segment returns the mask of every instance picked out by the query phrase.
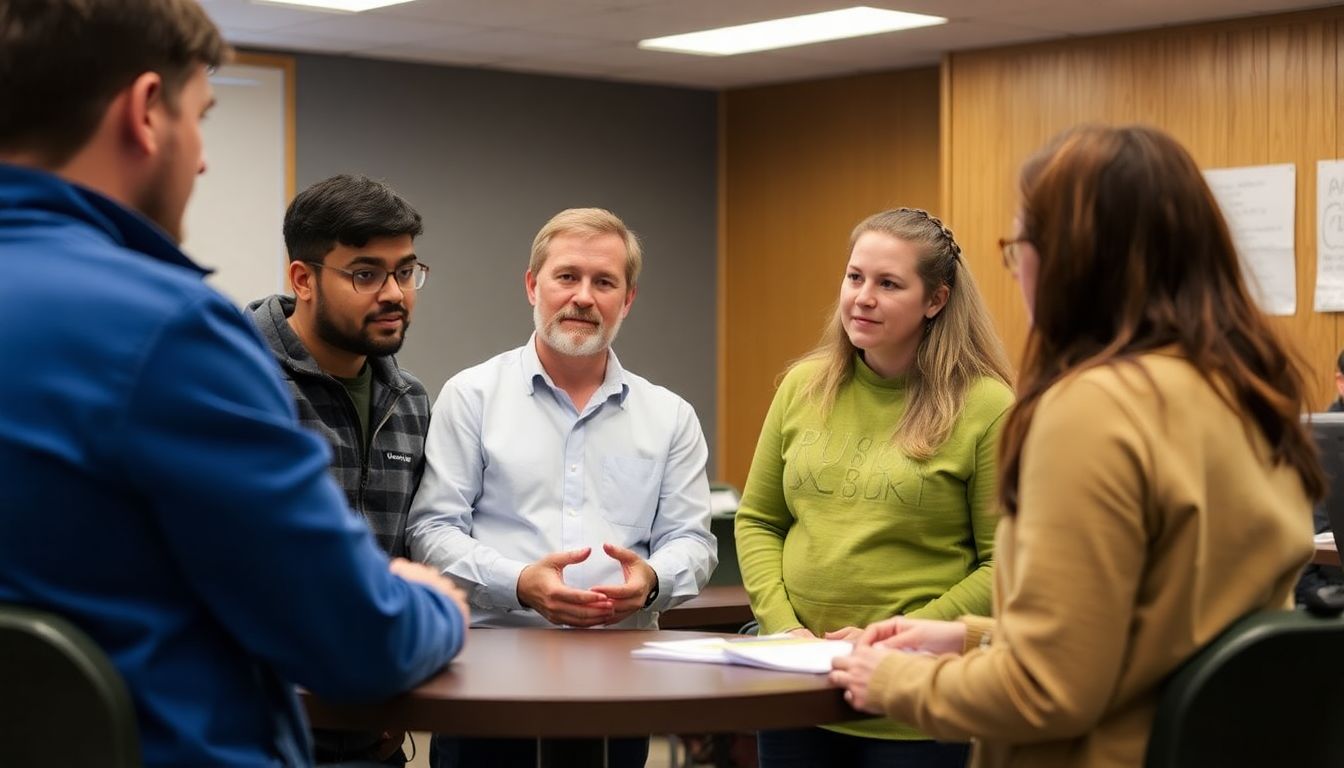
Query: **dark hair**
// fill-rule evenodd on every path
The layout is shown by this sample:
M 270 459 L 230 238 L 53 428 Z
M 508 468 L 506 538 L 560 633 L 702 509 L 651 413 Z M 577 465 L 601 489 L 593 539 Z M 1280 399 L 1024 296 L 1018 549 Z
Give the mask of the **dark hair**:
M 1337 371 L 1342 374 L 1344 374 L 1344 350 L 1341 351 L 1337 359 Z
M 407 235 L 418 237 L 423 231 L 421 215 L 384 182 L 359 175 L 342 174 L 317 182 L 296 196 L 287 209 L 283 226 L 283 233 L 290 260 L 323 262 L 325 256 L 338 244 L 362 248 L 371 238 Z
M 1044 392 L 1068 373 L 1125 360 L 1172 345 L 1200 371 L 1229 406 L 1243 413 L 1248 429 L 1259 429 L 1271 448 L 1273 461 L 1296 469 L 1310 498 L 1321 499 L 1326 487 L 1314 446 L 1298 417 L 1306 408 L 1304 382 L 1299 362 L 1275 335 L 1247 289 L 1227 225 L 1196 163 L 1173 138 L 1151 127 L 1082 126 L 1061 134 L 1025 164 L 1021 174 L 1023 236 L 1039 253 L 1033 322 L 1026 345 L 1017 404 L 1007 419 L 1000 445 L 1000 498 L 1007 513 L 1017 512 L 1021 452 L 1035 410 Z
M 58 167 L 70 159 L 91 138 L 111 100 L 143 73 L 156 72 L 164 79 L 163 102 L 174 110 L 182 87 L 200 66 L 216 67 L 232 54 L 216 27 L 195 0 L 3 0 L 0 4 L 0 151 L 35 153 L 43 166 Z

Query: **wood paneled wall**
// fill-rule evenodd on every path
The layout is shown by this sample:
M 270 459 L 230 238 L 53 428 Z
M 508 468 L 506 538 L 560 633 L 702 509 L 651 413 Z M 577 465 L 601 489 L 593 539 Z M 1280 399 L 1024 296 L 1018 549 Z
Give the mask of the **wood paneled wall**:
M 1330 377 L 1341 343 L 1339 315 L 1313 312 L 1316 258 L 1316 161 L 1344 155 L 1344 11 L 1337 9 L 950 55 L 943 66 L 942 177 L 943 209 L 962 242 L 1011 355 L 1017 360 L 1028 328 L 1015 282 L 1002 268 L 995 240 L 1008 234 L 1017 200 L 1016 174 L 1022 161 L 1056 132 L 1080 122 L 1146 123 L 1162 127 L 1183 142 L 1203 168 L 1282 163 L 1296 163 L 1297 315 L 1274 318 L 1274 327 L 1294 344 L 1311 368 L 1313 403 L 1322 408 L 1333 395 Z
M 719 347 L 718 477 L 741 487 L 745 480 L 759 431 L 781 371 L 815 344 L 840 288 L 851 227 L 870 213 L 900 205 L 935 210 L 939 199 L 939 74 L 934 68 L 726 92 L 721 103 Z

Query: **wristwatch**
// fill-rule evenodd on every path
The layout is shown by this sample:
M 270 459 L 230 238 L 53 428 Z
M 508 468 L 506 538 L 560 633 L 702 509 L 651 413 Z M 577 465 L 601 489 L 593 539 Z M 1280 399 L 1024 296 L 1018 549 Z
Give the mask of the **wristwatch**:
M 645 609 L 649 608 L 655 601 L 659 594 L 659 586 L 656 571 L 655 574 L 655 578 L 652 587 L 649 592 L 643 607 Z

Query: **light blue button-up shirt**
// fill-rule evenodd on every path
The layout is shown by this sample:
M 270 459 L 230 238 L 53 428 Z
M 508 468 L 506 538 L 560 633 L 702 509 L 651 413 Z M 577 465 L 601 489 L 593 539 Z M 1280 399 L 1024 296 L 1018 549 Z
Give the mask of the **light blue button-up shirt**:
M 542 616 L 518 604 L 517 584 L 522 568 L 553 552 L 593 547 L 586 562 L 565 568 L 565 583 L 578 588 L 623 583 L 620 565 L 601 550 L 603 541 L 631 549 L 645 559 L 658 575 L 660 593 L 652 605 L 615 626 L 626 628 L 656 628 L 657 613 L 698 594 L 718 561 L 711 527 L 706 444 L 693 408 L 677 395 L 623 369 L 614 353 L 609 351 L 605 379 L 581 413 L 544 370 L 537 355 L 535 334 L 528 343 L 454 376 L 445 385 L 434 406 L 425 450 L 426 468 L 407 523 L 411 557 L 437 567 L 468 590 L 475 626 L 550 626 Z

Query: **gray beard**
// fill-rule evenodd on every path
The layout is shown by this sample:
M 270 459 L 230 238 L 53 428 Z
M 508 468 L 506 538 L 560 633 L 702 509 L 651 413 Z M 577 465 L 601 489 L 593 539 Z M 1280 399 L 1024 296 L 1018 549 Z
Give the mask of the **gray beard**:
M 622 319 L 618 318 L 609 329 L 602 321 L 599 314 L 599 325 L 592 334 L 570 334 L 560 328 L 558 318 L 563 315 L 563 310 L 548 320 L 542 316 L 539 304 L 533 306 L 534 326 L 539 338 L 548 346 L 563 355 L 573 357 L 587 357 L 599 354 L 607 350 L 613 342 L 620 328 Z

